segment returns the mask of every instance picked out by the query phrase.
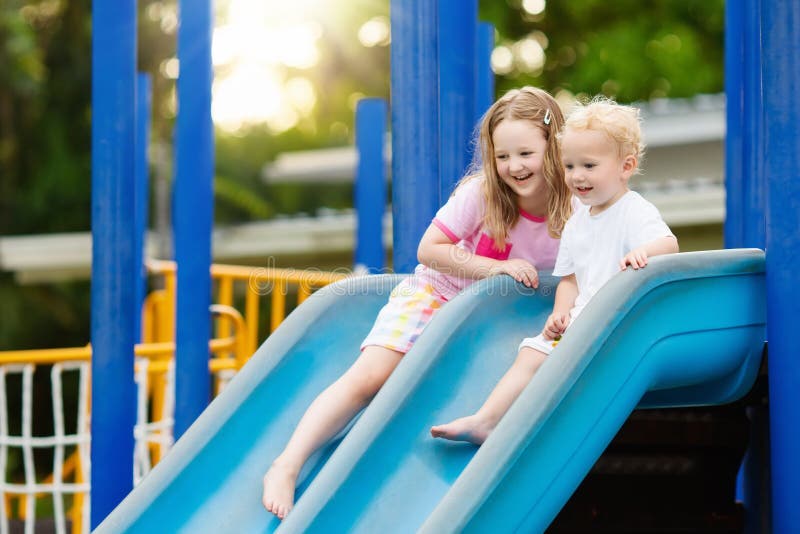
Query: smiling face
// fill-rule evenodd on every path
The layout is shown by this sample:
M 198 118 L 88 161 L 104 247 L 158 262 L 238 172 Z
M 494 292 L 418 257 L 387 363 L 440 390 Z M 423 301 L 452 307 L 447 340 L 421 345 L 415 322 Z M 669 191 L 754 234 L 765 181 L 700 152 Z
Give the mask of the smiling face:
M 518 198 L 518 206 L 529 213 L 538 214 L 546 204 L 547 196 L 547 185 L 542 174 L 544 156 L 548 143 L 542 130 L 529 120 L 513 120 L 504 120 L 497 125 L 492 136 L 496 169 L 501 180 L 511 188 Z
M 563 133 L 561 140 L 562 158 L 565 168 L 565 177 L 567 185 L 583 204 L 590 206 L 590 214 L 597 215 L 612 205 L 628 191 L 628 180 L 637 167 L 637 161 L 634 155 L 619 156 L 617 144 L 604 132 L 595 130 L 568 130 Z

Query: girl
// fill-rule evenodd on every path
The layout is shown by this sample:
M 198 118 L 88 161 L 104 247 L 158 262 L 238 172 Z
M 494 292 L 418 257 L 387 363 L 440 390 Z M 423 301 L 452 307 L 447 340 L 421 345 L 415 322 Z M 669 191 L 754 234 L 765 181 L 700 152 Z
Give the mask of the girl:
M 538 287 L 538 268 L 552 268 L 556 257 L 560 233 L 572 210 L 570 194 L 565 184 L 557 138 L 563 124 L 563 115 L 556 101 L 547 92 L 530 87 L 510 91 L 493 104 L 482 119 L 480 129 L 481 165 L 472 165 L 480 170 L 463 178 L 449 200 L 438 212 L 422 238 L 418 250 L 419 265 L 412 276 L 403 281 L 393 290 L 388 303 L 379 313 L 372 330 L 362 344 L 362 352 L 352 367 L 314 400 L 300 421 L 284 450 L 273 462 L 263 479 L 263 506 L 282 520 L 293 506 L 296 480 L 302 467 L 312 453 L 334 436 L 373 398 L 438 309 L 477 279 L 505 273 L 529 287 Z
M 629 265 L 634 269 L 645 268 L 649 257 L 678 252 L 678 242 L 661 217 L 656 207 L 628 188 L 628 181 L 637 171 L 644 149 L 641 139 L 640 117 L 637 109 L 600 97 L 585 105 L 578 105 L 570 114 L 559 136 L 566 176 L 566 184 L 582 204 L 566 224 L 553 275 L 562 277 L 557 288 L 553 311 L 539 335 L 522 341 L 515 361 L 478 411 L 474 414 L 430 429 L 434 437 L 482 444 L 556 345 L 560 337 L 598 290 L 615 274 Z

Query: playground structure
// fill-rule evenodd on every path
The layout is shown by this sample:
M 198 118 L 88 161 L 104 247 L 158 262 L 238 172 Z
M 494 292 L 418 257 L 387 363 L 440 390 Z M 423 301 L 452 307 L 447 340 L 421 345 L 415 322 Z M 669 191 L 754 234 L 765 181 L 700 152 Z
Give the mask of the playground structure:
M 318 291 L 266 341 L 226 391 L 216 399 L 151 475 L 99 526 L 97 532 L 189 531 L 374 532 L 383 530 L 437 532 L 544 531 L 636 404 L 649 407 L 723 403 L 737 399 L 749 390 L 758 371 L 765 332 L 764 254 L 756 249 L 689 253 L 654 259 L 645 271 L 622 273 L 603 288 L 585 310 L 591 320 L 575 323 L 576 335 L 565 338 L 523 394 L 482 447 L 433 441 L 427 431 L 432 424 L 474 411 L 511 362 L 518 342 L 532 323 L 542 323 L 552 308 L 556 278 L 544 276 L 538 291 L 522 290 L 508 277 L 485 279 L 442 309 L 347 434 L 312 457 L 300 477 L 298 505 L 282 523 L 264 511 L 259 501 L 261 476 L 289 436 L 296 421 L 314 397 L 349 366 L 373 320 L 400 276 L 388 275 L 343 280 Z
M 793 504 L 793 499 L 800 489 L 800 475 L 794 451 L 798 449 L 798 394 L 795 387 L 798 377 L 797 363 L 792 358 L 796 345 L 790 334 L 788 321 L 798 316 L 796 289 L 793 284 L 791 260 L 795 257 L 800 244 L 796 233 L 798 212 L 796 205 L 798 194 L 796 180 L 791 180 L 797 168 L 798 140 L 796 125 L 800 117 L 800 107 L 792 97 L 798 78 L 797 60 L 793 52 L 800 45 L 796 21 L 800 18 L 800 7 L 784 0 L 761 2 L 753 0 L 744 4 L 729 3 L 727 10 L 728 34 L 727 51 L 728 135 L 727 142 L 728 218 L 726 222 L 726 245 L 731 246 L 757 246 L 768 250 L 765 258 L 745 252 L 741 255 L 723 256 L 721 264 L 711 261 L 705 268 L 724 272 L 740 269 L 734 276 L 746 276 L 755 280 L 748 293 L 754 298 L 742 299 L 739 283 L 733 285 L 726 308 L 733 309 L 740 307 L 754 314 L 744 318 L 744 326 L 761 325 L 759 313 L 765 311 L 768 318 L 766 326 L 770 347 L 770 399 L 772 462 L 772 483 L 771 510 L 760 510 L 771 518 L 774 531 L 785 532 L 800 522 L 799 512 Z M 439 28 L 436 3 L 404 2 L 402 7 L 392 2 L 393 44 L 393 88 L 393 124 L 395 195 L 395 266 L 397 271 L 408 270 L 419 235 L 438 203 L 439 194 L 447 190 L 445 185 L 439 185 L 439 176 L 443 173 L 438 154 L 445 154 L 448 144 L 439 139 L 445 120 L 437 121 L 440 111 L 438 86 L 441 67 L 436 53 Z M 135 279 L 135 261 L 127 264 L 132 252 L 115 248 L 129 238 L 125 207 L 118 204 L 110 212 L 112 219 L 102 232 L 116 235 L 118 240 L 98 232 L 95 236 L 95 247 L 108 247 L 105 254 L 95 254 L 98 306 L 93 305 L 93 311 L 103 322 L 93 320 L 93 346 L 103 345 L 103 356 L 93 360 L 92 392 L 103 391 L 107 405 L 104 410 L 93 411 L 92 462 L 92 490 L 103 488 L 102 501 L 92 505 L 92 523 L 96 526 L 128 491 L 130 484 L 125 481 L 130 466 L 125 458 L 133 458 L 134 445 L 130 446 L 130 455 L 119 443 L 129 440 L 135 419 L 128 409 L 133 389 L 120 386 L 133 382 L 131 317 L 120 311 L 132 308 L 133 296 L 119 291 L 120 281 Z M 403 472 L 369 468 L 371 446 L 375 421 L 388 414 L 390 401 L 406 394 L 402 386 L 421 379 L 424 369 L 420 356 L 404 366 L 392 380 L 396 387 L 387 387 L 365 413 L 330 459 L 320 471 L 311 474 L 301 492 L 306 492 L 299 502 L 295 513 L 281 529 L 298 531 L 311 525 L 359 525 L 366 530 L 371 524 L 370 517 L 381 519 L 379 514 L 388 507 L 397 509 L 390 500 L 370 504 L 363 492 L 348 493 L 352 498 L 352 505 L 337 515 L 330 512 L 337 509 L 335 497 L 338 487 L 358 488 L 363 479 L 360 474 L 370 470 L 376 477 L 389 477 L 403 489 Z M 133 525 L 137 520 L 148 521 L 163 518 L 159 510 L 173 502 L 169 497 L 171 491 L 177 491 L 178 499 L 184 495 L 178 490 L 192 484 L 202 486 L 191 470 L 182 471 L 182 466 L 197 461 L 196 468 L 202 470 L 210 465 L 208 455 L 215 453 L 215 448 L 204 449 L 205 444 L 213 442 L 210 435 L 198 440 L 202 429 L 221 428 L 223 407 L 237 405 L 253 408 L 247 393 L 267 388 L 255 383 L 248 373 L 243 375 L 205 414 L 186 441 L 180 442 L 173 453 L 173 461 L 147 479 L 111 518 L 105 528 L 115 532 L 117 527 Z M 463 527 L 469 528 L 480 524 L 483 510 L 496 511 L 492 506 L 505 503 L 518 515 L 509 515 L 508 526 L 541 526 L 543 518 L 552 517 L 553 510 L 575 479 L 565 483 L 564 492 L 559 492 L 546 507 L 549 511 L 541 515 L 529 515 L 528 503 L 521 502 L 524 496 L 514 492 L 518 485 L 513 480 L 500 487 L 504 493 L 492 493 L 493 489 L 476 491 L 459 476 L 463 467 L 473 472 L 486 463 L 498 465 L 490 459 L 492 454 L 537 460 L 523 454 L 521 449 L 511 449 L 501 446 L 499 437 L 491 447 L 484 447 L 472 458 L 472 452 L 454 451 L 461 458 L 445 467 L 446 479 L 452 483 L 436 509 L 442 511 L 428 516 L 422 528 L 435 529 L 442 514 L 456 512 Z M 97 2 L 95 10 L 96 20 L 109 20 L 109 25 L 97 32 L 95 54 L 108 60 L 121 50 L 126 60 L 117 62 L 117 66 L 103 71 L 105 85 L 95 83 L 95 91 L 99 87 L 110 90 L 109 94 L 117 95 L 121 92 L 131 97 L 130 85 L 125 85 L 132 79 L 130 50 L 135 48 L 135 37 L 124 31 L 132 13 L 129 3 Z M 180 322 L 177 328 L 176 391 L 186 404 L 176 406 L 176 419 L 184 418 L 179 425 L 176 420 L 177 436 L 186 430 L 209 396 L 207 391 L 194 391 L 189 382 L 207 373 L 205 358 L 191 357 L 192 350 L 182 353 L 182 347 L 193 347 L 202 354 L 207 351 L 207 338 L 201 344 L 184 342 Z M 117 134 L 110 124 L 104 131 L 102 121 L 121 116 L 121 110 L 114 108 L 129 101 L 125 98 L 110 99 L 95 106 L 95 114 L 99 116 L 95 136 L 107 143 L 107 152 L 96 155 L 96 180 L 106 187 L 126 187 L 124 179 L 115 184 L 110 177 L 126 176 L 131 165 L 119 156 L 133 145 L 131 138 L 122 135 L 117 146 L 107 140 Z M 755 347 L 760 345 L 761 339 L 732 344 L 740 350 L 738 359 L 730 360 L 717 359 L 699 383 L 705 385 L 731 373 L 732 368 L 748 368 L 752 377 Z M 202 278 L 208 276 L 208 264 L 203 265 L 203 254 L 178 251 L 180 268 L 178 287 L 203 287 Z M 453 341 L 441 332 L 451 326 L 444 320 L 431 325 L 424 338 L 436 362 L 447 360 L 445 346 Z M 285 340 L 303 329 L 287 327 L 281 336 L 262 348 L 263 356 L 250 364 L 265 377 L 278 359 L 280 352 L 267 353 L 275 344 L 284 343 L 284 348 L 292 346 Z M 191 86 L 200 101 L 208 96 L 192 85 L 193 65 L 199 65 L 201 83 L 206 72 L 202 64 L 208 57 L 203 55 L 202 39 L 192 49 L 200 56 L 181 60 L 181 82 Z M 184 105 L 184 92 L 179 89 L 181 102 L 181 116 L 187 114 L 199 121 L 187 129 L 207 137 L 210 123 L 206 108 L 207 100 L 200 102 L 197 107 Z M 216 475 L 230 483 L 246 465 L 258 465 L 250 454 L 233 459 L 226 457 Z M 198 491 L 197 497 L 207 503 L 193 514 L 183 515 L 188 524 L 201 524 L 215 511 L 219 494 Z M 207 33 L 208 13 L 194 3 L 181 27 L 187 33 L 193 28 L 201 34 Z M 706 273 L 690 259 L 662 263 L 666 270 L 686 273 L 698 268 L 688 279 Z M 544 424 L 542 414 L 530 413 L 515 405 L 515 411 L 508 415 L 534 426 Z M 609 325 L 609 329 L 599 335 L 587 336 L 588 342 L 601 344 L 614 337 L 617 326 Z M 745 480 L 745 507 L 748 512 L 759 512 L 748 485 L 753 481 Z M 482 303 L 491 286 L 487 283 L 482 286 L 484 293 L 470 300 L 465 299 L 458 305 L 466 308 Z M 199 232 L 193 236 L 189 232 L 186 242 L 203 245 L 207 236 L 202 235 L 203 223 L 193 228 Z M 340 303 L 353 307 L 357 316 L 374 314 L 374 310 L 345 300 Z M 207 317 L 208 302 L 199 302 L 203 296 L 201 290 L 192 305 L 195 315 L 198 309 Z M 241 519 L 253 520 L 255 525 L 262 525 L 267 521 L 252 508 Z M 569 464 L 577 477 L 591 462 L 588 455 L 583 461 Z M 623 313 L 614 319 L 622 330 L 637 327 L 637 323 L 626 323 L 628 316 Z M 408 199 L 420 197 L 437 198 L 436 206 L 415 204 Z M 707 294 L 706 300 L 693 303 L 698 308 L 723 295 L 714 290 Z M 629 296 L 613 301 L 632 310 L 637 304 Z M 373 438 L 391 444 L 392 428 Z M 179 291 L 177 320 L 181 321 L 191 314 L 184 314 Z M 639 399 L 627 400 L 619 410 L 630 411 Z M 262 443 L 252 452 L 269 456 L 269 449 Z M 736 396 L 731 394 L 709 399 L 714 402 L 724 402 Z M 201 172 L 193 171 L 192 175 L 210 177 L 210 168 L 203 168 Z M 409 425 L 399 423 L 393 432 L 409 432 Z M 533 400 L 535 388 L 530 387 L 523 398 Z M 250 430 L 254 424 L 270 424 L 260 419 L 249 419 Z M 413 176 L 418 182 L 401 185 L 406 176 Z M 109 195 L 98 198 L 120 198 L 100 187 L 99 195 L 104 192 Z M 327 296 L 320 296 L 314 305 L 318 310 Z M 168 483 L 174 480 L 180 481 L 176 489 L 169 489 Z M 480 317 L 467 315 L 467 320 L 479 324 Z M 200 286 L 193 285 L 192 273 L 201 280 Z M 655 268 L 654 277 L 669 275 Z M 420 399 L 409 393 L 411 406 Z M 421 50 L 414 49 L 411 42 L 424 44 Z M 385 499 L 395 498 L 399 493 L 390 491 Z M 757 12 L 760 16 L 745 18 L 745 13 Z M 528 309 L 526 317 L 533 318 L 537 312 Z M 303 307 L 308 314 L 313 308 L 310 302 Z M 457 498 L 464 494 L 472 496 L 472 501 Z M 672 378 L 685 382 L 687 378 L 674 374 Z M 533 427 L 521 439 L 532 438 Z M 181 143 L 192 144 L 179 136 L 179 158 Z M 763 458 L 750 459 L 765 467 Z M 699 345 L 704 349 L 714 344 L 707 341 Z M 687 402 L 684 397 L 677 397 L 672 402 Z M 257 491 L 250 480 L 247 491 Z M 373 478 L 370 483 L 381 485 L 383 481 Z M 760 305 L 757 301 L 759 295 L 767 298 Z M 188 360 L 188 369 L 182 373 L 181 368 Z M 738 396 L 745 392 L 740 389 L 733 388 Z M 187 322 L 200 332 L 197 323 Z M 761 87 L 770 87 L 770 91 L 762 93 Z M 111 472 L 97 472 L 107 466 Z M 633 398 L 638 390 L 627 391 Z M 613 434 L 612 428 L 618 421 L 605 430 Z M 120 451 L 111 453 L 111 444 Z M 503 323 L 497 323 L 499 329 L 507 328 Z M 202 375 L 192 372 L 202 367 Z M 192 260 L 198 259 L 199 265 L 192 266 Z M 755 11 L 746 11 L 747 7 L 756 7 Z M 178 181 L 181 176 L 181 166 L 179 162 Z M 312 343 L 308 338 L 297 342 Z M 456 511 L 453 503 L 463 506 Z M 191 267 L 184 270 L 184 260 Z M 483 345 L 476 341 L 475 350 Z M 309 391 L 303 390 L 303 395 L 312 395 Z M 697 398 L 689 395 L 690 400 L 697 402 Z M 451 155 L 441 157 L 446 162 Z M 706 355 L 701 349 L 699 358 Z M 421 347 L 415 354 L 423 354 Z M 95 62 L 95 73 L 100 70 Z M 420 192 L 420 187 L 430 188 Z M 567 354 L 568 346 L 561 352 Z M 742 379 L 740 385 L 749 381 Z
M 5 474 L 11 448 L 21 452 L 24 481 L 3 480 L 4 505 L 0 509 L 0 530 L 7 533 L 12 523 L 24 524 L 27 533 L 51 518 L 37 518 L 37 502 L 52 503 L 52 522 L 56 530 L 62 532 L 69 525 L 74 533 L 88 532 L 90 415 L 89 407 L 92 346 L 0 352 L 0 433 L 3 437 L 0 466 Z M 215 290 L 210 313 L 215 320 L 215 335 L 209 342 L 208 370 L 213 384 L 213 394 L 217 395 L 244 364 L 264 337 L 276 329 L 290 309 L 302 303 L 318 288 L 343 278 L 344 274 L 214 264 L 210 271 Z M 136 414 L 133 483 L 137 484 L 170 449 L 173 443 L 175 370 L 174 363 L 175 344 L 174 340 L 176 269 L 174 262 L 150 260 L 148 264 L 151 285 L 162 288 L 149 293 L 142 306 L 142 340 L 135 347 Z M 33 435 L 32 419 L 46 415 L 33 412 L 33 376 L 39 368 L 51 365 L 50 376 L 54 423 L 54 436 Z M 21 394 L 22 427 L 10 429 L 8 409 L 15 383 Z M 45 478 L 36 470 L 38 453 L 49 451 L 53 453 L 52 470 Z M 62 393 L 67 382 L 77 383 L 77 399 L 67 399 Z M 267 314 L 263 315 L 264 299 L 268 299 Z

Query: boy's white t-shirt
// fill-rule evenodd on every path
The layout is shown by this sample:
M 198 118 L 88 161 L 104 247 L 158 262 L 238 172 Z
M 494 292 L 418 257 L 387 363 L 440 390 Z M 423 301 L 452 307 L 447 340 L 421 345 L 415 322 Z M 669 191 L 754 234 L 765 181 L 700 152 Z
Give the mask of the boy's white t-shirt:
M 605 283 L 620 270 L 619 262 L 630 251 L 658 238 L 674 235 L 663 220 L 657 208 L 634 191 L 629 191 L 611 206 L 596 216 L 590 215 L 589 206 L 583 205 L 576 210 L 565 225 L 553 274 L 559 276 L 575 274 L 579 293 L 569 315 L 573 321 L 588 302 Z

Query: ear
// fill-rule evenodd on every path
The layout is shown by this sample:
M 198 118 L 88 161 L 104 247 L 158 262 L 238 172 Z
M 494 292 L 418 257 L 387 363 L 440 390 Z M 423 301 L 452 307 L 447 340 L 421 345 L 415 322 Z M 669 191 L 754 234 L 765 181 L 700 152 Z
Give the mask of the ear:
M 636 170 L 638 166 L 638 161 L 635 155 L 629 154 L 623 158 L 622 163 L 622 174 L 623 178 L 628 179 L 633 175 Z

